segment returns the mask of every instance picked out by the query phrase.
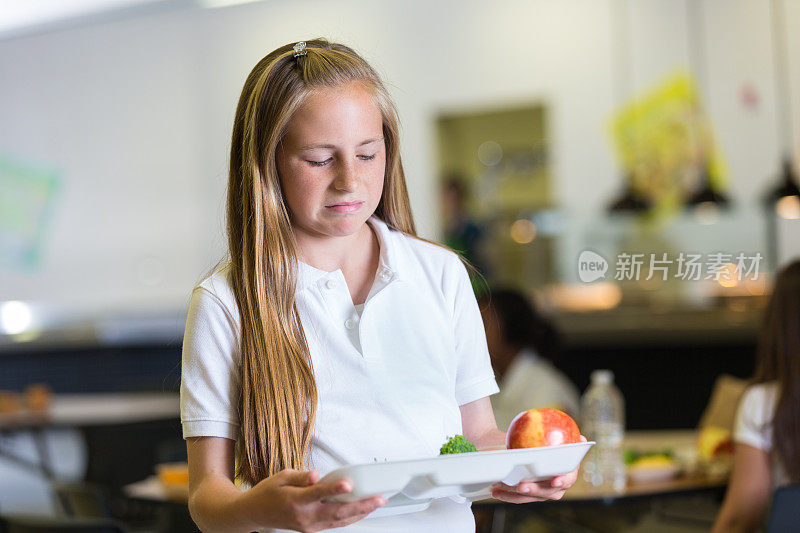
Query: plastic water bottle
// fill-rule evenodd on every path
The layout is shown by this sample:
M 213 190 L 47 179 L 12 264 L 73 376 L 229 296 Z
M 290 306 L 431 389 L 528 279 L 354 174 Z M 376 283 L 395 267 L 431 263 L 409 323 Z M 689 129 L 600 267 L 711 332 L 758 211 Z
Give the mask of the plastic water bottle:
M 626 477 L 622 446 L 625 424 L 625 413 L 624 400 L 620 391 L 614 384 L 613 372 L 609 370 L 595 370 L 591 375 L 591 383 L 581 399 L 582 430 L 587 439 L 596 443 L 582 463 L 581 469 L 585 480 L 591 485 L 600 488 L 620 491 L 625 488 Z

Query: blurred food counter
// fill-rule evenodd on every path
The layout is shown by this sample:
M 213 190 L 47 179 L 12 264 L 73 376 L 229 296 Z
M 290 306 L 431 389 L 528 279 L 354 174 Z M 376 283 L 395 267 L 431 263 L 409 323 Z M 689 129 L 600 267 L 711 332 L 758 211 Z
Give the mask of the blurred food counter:
M 683 307 L 679 308 L 658 308 L 639 306 L 617 307 L 609 310 L 580 312 L 561 311 L 553 314 L 553 318 L 561 333 L 567 346 L 584 346 L 589 345 L 602 346 L 639 344 L 643 342 L 652 343 L 684 343 L 741 342 L 750 344 L 756 340 L 763 310 L 760 306 L 736 306 L 725 305 L 709 308 Z

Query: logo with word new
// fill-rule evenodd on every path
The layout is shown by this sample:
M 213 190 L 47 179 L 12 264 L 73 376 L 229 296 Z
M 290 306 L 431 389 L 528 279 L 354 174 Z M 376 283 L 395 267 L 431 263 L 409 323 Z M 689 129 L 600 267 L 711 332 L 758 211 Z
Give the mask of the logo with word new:
M 579 256 L 578 261 L 578 275 L 580 280 L 585 283 L 589 283 L 600 279 L 604 279 L 609 267 L 607 260 L 600 255 L 590 250 L 583 250 Z

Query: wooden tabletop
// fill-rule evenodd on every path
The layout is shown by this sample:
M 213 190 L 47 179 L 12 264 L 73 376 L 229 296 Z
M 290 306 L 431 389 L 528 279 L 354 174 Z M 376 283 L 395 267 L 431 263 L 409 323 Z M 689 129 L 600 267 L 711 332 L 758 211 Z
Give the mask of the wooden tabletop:
M 602 500 L 609 502 L 617 499 L 658 495 L 664 495 L 704 490 L 721 489 L 727 485 L 727 476 L 717 476 L 702 474 L 679 475 L 671 479 L 659 481 L 645 482 L 628 482 L 622 491 L 604 490 L 593 487 L 580 478 L 565 494 L 563 500 L 574 501 Z

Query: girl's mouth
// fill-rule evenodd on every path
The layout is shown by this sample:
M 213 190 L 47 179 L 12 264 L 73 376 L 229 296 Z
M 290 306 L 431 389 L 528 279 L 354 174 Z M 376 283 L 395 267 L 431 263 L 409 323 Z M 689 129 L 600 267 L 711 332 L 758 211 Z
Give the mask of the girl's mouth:
M 325 206 L 327 210 L 328 209 L 333 211 L 337 213 L 347 213 L 354 212 L 361 208 L 364 202 L 358 201 L 360 202 L 346 202 Z

